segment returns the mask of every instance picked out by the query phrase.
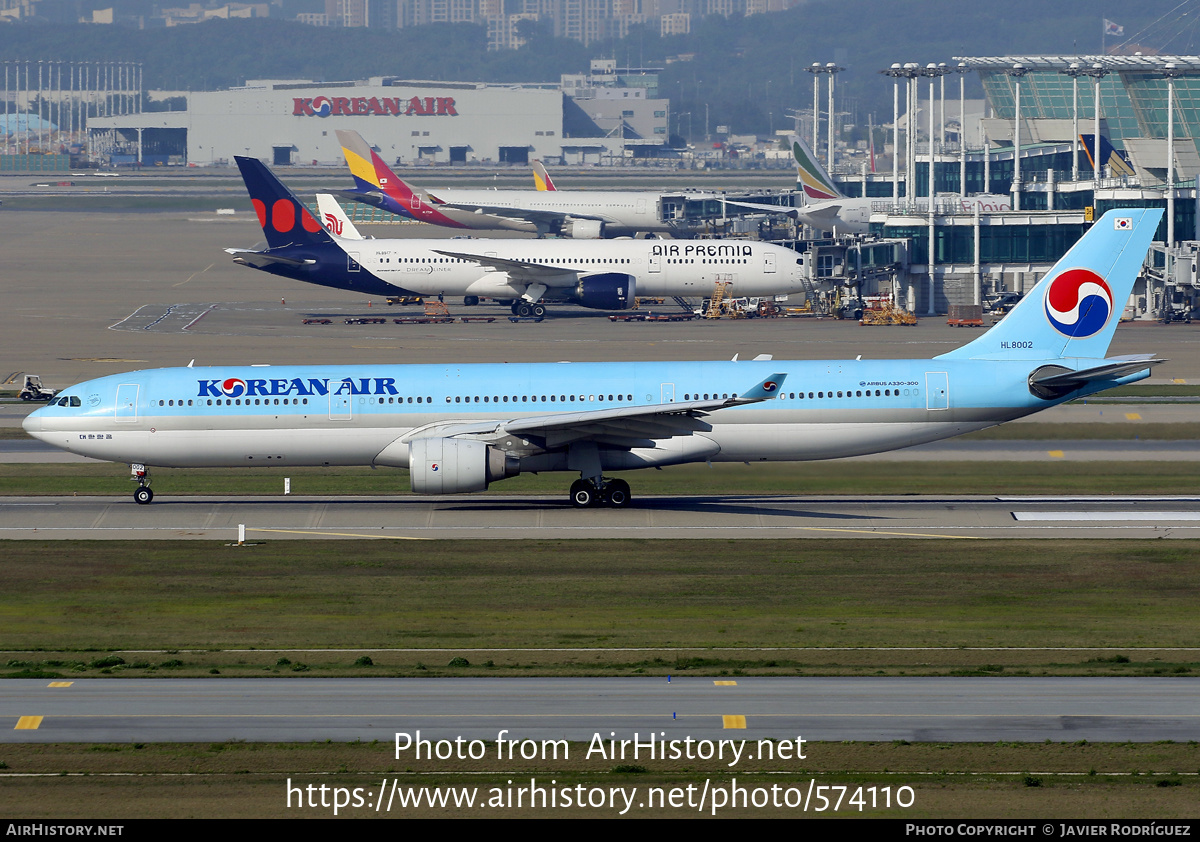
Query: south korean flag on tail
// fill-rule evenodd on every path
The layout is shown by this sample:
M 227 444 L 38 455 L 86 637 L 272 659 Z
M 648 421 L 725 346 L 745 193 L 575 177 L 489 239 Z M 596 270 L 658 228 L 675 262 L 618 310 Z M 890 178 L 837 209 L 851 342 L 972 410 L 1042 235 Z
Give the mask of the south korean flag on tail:
M 1132 219 L 1128 217 L 1116 217 L 1114 220 L 1114 230 L 1120 231 L 1132 229 L 1133 225 Z

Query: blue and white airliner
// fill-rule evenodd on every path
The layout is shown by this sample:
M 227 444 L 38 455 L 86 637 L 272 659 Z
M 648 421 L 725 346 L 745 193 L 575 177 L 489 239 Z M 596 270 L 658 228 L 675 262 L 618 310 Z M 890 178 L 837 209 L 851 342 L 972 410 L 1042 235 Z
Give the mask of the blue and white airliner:
M 1143 379 L 1158 360 L 1151 355 L 1104 357 L 1163 211 L 1123 209 L 1104 215 L 1003 321 L 961 348 L 928 360 L 779 361 L 775 360 L 580 363 L 186 367 L 141 371 L 95 379 L 69 388 L 24 421 L 30 435 L 76 454 L 133 465 L 138 503 L 151 502 L 150 467 L 370 465 L 409 469 L 412 491 L 424 494 L 472 493 L 518 473 L 559 471 L 579 474 L 569 493 L 573 506 L 630 505 L 629 484 L 604 472 L 704 461 L 803 461 L 869 454 L 942 439 L 1009 421 L 1079 397 Z

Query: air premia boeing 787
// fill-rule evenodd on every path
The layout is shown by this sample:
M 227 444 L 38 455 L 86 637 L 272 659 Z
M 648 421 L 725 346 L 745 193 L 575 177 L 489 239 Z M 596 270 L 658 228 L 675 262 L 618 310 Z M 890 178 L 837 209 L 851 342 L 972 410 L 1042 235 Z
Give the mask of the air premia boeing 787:
M 704 461 L 803 461 L 867 454 L 938 440 L 1019 418 L 1075 398 L 1145 378 L 1156 361 L 1152 355 L 1104 358 L 1163 211 L 1124 209 L 1107 213 L 1000 323 L 965 346 L 930 360 L 779 361 L 372 365 L 171 368 L 120 374 L 80 383 L 28 417 L 23 426 L 32 436 L 76 454 L 135 465 L 138 503 L 150 503 L 149 467 L 367 465 L 408 468 L 413 492 L 427 494 L 470 493 L 522 472 L 576 472 L 569 499 L 575 505 L 630 505 L 630 487 L 604 472 Z
M 595 309 L 618 310 L 633 308 L 637 296 L 701 297 L 712 294 L 717 283 L 724 283 L 724 296 L 772 296 L 813 289 L 813 283 L 804 277 L 796 251 L 769 243 L 744 241 L 688 240 L 383 239 L 345 239 L 327 230 L 259 160 L 239 157 L 237 161 L 268 244 L 265 250 L 227 249 L 236 262 L 287 278 L 368 294 L 401 294 L 444 295 L 512 300 L 515 314 L 545 316 L 545 302 L 564 301 Z M 339 231 L 339 220 L 333 219 L 332 228 Z

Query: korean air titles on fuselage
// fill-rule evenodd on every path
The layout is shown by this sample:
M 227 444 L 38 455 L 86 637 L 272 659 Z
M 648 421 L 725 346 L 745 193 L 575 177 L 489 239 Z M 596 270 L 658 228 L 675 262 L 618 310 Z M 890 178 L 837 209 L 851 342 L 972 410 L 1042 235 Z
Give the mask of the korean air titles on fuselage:
M 198 397 L 232 398 L 260 396 L 264 397 L 346 395 L 399 395 L 394 377 L 348 378 L 339 380 L 328 378 L 252 379 L 235 378 L 198 380 Z

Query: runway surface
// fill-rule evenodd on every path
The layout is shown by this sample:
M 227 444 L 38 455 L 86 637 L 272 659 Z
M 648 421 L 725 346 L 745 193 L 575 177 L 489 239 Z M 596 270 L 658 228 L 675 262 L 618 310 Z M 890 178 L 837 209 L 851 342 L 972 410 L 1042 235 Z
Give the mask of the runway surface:
M 846 461 L 885 461 L 889 462 L 966 461 L 984 462 L 1005 461 L 1037 462 L 1070 461 L 1153 461 L 1186 462 L 1200 461 L 1200 441 L 1108 440 L 1087 440 L 1027 441 L 1023 440 L 973 441 L 952 440 L 915 446 L 899 450 L 851 458 Z M 104 462 L 63 451 L 38 440 L 0 440 L 0 463 L 18 464 L 86 462 L 100 465 Z
M 392 741 L 397 731 L 434 739 L 494 739 L 506 728 L 506 739 L 549 739 L 590 740 L 595 733 L 629 739 L 634 735 L 664 734 L 666 739 L 754 739 L 961 741 L 1145 741 L 1194 739 L 1200 719 L 1200 678 L 842 678 L 638 679 L 463 679 L 131 679 L 63 681 L 14 679 L 0 684 L 0 719 L 5 742 L 129 742 L 371 740 Z
M 0 497 L 0 539 L 195 539 L 237 541 L 239 525 L 245 525 L 247 542 L 288 539 L 593 539 L 602 538 L 703 539 L 767 539 L 813 537 L 878 538 L 1194 538 L 1200 535 L 1200 497 L 952 497 L 665 496 L 636 499 L 631 509 L 573 509 L 563 496 L 337 497 L 171 497 L 164 492 L 149 506 L 136 505 L 130 497 Z

